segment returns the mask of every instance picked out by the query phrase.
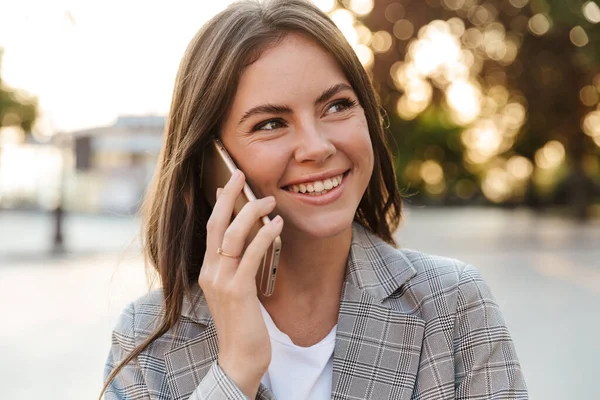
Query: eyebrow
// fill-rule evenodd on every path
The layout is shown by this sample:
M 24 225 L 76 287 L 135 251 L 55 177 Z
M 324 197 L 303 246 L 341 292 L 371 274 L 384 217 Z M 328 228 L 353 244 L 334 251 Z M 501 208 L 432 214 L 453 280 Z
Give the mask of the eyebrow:
M 262 114 L 292 114 L 292 108 L 286 105 L 264 104 L 252 108 L 246 112 L 240 120 L 238 124 L 242 123 L 253 115 Z M 346 90 L 353 91 L 352 87 L 346 83 L 338 83 L 327 89 L 315 100 L 314 104 L 317 105 L 322 104 L 338 93 Z

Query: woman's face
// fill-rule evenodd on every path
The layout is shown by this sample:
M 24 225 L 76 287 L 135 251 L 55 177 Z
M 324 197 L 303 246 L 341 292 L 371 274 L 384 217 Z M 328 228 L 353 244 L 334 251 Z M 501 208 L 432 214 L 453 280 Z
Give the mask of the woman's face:
M 246 68 L 242 74 L 232 107 L 222 129 L 221 140 L 245 175 L 249 184 L 258 197 L 273 195 L 278 203 L 274 214 L 280 214 L 285 222 L 283 235 L 303 234 L 319 238 L 331 237 L 350 229 L 356 210 L 369 182 L 373 168 L 373 152 L 364 111 L 344 74 L 333 57 L 313 41 L 303 36 L 290 34 L 276 46 L 266 50 L 258 60 Z

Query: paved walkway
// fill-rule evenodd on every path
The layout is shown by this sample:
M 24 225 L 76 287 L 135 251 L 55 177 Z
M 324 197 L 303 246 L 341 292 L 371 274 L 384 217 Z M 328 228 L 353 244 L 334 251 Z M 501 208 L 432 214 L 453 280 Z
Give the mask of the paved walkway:
M 0 305 L 4 322 L 0 331 L 0 374 L 3 384 L 3 399 L 93 399 L 99 393 L 104 362 L 110 341 L 110 332 L 120 311 L 128 302 L 142 294 L 148 287 L 135 237 L 139 228 L 137 221 L 127 217 L 109 216 L 70 216 L 65 223 L 67 255 L 51 255 L 51 216 L 40 213 L 18 213 L 2 211 L 0 215 Z M 406 211 L 406 224 L 397 232 L 401 246 L 458 258 L 478 267 L 494 292 L 513 336 L 526 377 L 532 399 L 555 400 L 564 399 L 600 399 L 600 388 L 595 382 L 600 372 L 600 341 L 600 223 L 582 226 L 567 220 L 547 217 L 539 218 L 529 212 L 482 209 L 411 209 Z

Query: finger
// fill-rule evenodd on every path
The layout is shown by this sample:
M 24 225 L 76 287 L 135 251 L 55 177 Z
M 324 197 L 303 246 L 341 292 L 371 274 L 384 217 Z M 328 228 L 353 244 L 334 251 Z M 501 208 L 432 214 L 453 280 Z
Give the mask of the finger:
M 235 201 L 242 190 L 244 186 L 244 177 L 242 171 L 236 170 L 230 179 L 220 193 L 207 224 L 207 253 L 216 253 L 217 248 L 221 246 L 224 233 L 230 222 L 234 207 Z
M 223 250 L 234 255 L 240 255 L 243 251 L 248 238 L 255 224 L 264 216 L 269 214 L 275 207 L 276 203 L 273 195 L 250 202 L 245 205 L 226 230 L 224 234 L 221 246 Z
M 218 200 L 223 189 L 224 188 L 219 188 L 221 187 L 217 188 L 216 195 L 216 199 Z
M 283 227 L 283 220 L 280 216 L 276 216 L 270 223 L 262 227 L 256 236 L 248 246 L 241 260 L 236 272 L 235 279 L 238 279 L 243 282 L 251 281 L 254 285 L 256 275 L 260 266 L 263 257 L 271 244 L 281 232 Z

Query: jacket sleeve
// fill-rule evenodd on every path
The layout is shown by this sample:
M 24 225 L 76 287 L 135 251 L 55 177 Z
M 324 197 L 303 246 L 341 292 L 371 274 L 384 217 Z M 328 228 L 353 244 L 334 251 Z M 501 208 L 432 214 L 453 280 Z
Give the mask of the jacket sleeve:
M 124 366 L 110 383 L 104 394 L 104 400 L 147 400 L 151 399 L 144 376 L 135 357 L 131 362 Z M 105 381 L 116 366 L 131 352 L 136 348 L 135 337 L 135 308 L 133 302 L 123 311 L 113 331 L 111 347 L 105 367 L 104 376 Z M 248 399 L 243 393 L 226 375 L 215 361 L 206 375 L 189 399 L 194 400 L 206 399 L 217 400 L 225 399 L 230 400 L 244 400 Z
M 141 370 L 137 364 L 137 359 L 135 358 L 131 362 L 124 366 L 110 383 L 107 388 L 104 394 L 104 400 L 145 400 L 150 398 L 146 384 Z M 104 376 L 105 382 L 112 371 L 127 355 L 135 349 L 134 322 L 135 314 L 133 302 L 122 311 L 122 313 L 113 331 L 111 347 L 105 367 Z
M 223 400 L 246 400 L 248 399 L 238 387 L 227 376 L 215 360 L 206 376 L 202 380 L 200 384 L 193 393 L 189 400 L 202 400 L 206 399 Z
M 463 271 L 459 282 L 454 337 L 456 400 L 467 399 L 515 400 L 528 399 L 527 389 L 512 339 L 499 308 L 489 288 L 480 275 L 477 269 L 468 264 Z

